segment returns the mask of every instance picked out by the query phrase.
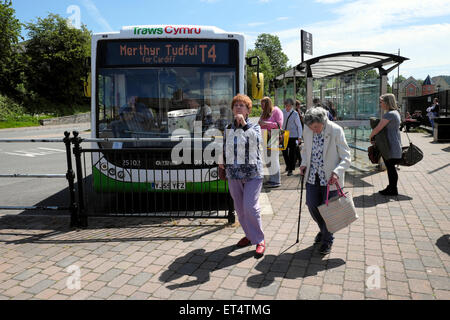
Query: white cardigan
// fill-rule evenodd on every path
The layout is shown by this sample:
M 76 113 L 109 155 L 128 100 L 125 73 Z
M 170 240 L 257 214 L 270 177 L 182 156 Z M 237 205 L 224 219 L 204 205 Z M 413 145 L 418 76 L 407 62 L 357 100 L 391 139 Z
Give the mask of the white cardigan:
M 345 179 L 345 171 L 350 167 L 351 161 L 351 154 L 350 149 L 346 141 L 343 128 L 331 121 L 327 120 L 324 129 L 324 155 L 323 153 L 325 177 L 327 181 L 330 179 L 332 172 L 336 173 L 339 178 L 339 183 L 342 188 L 344 187 Z M 303 135 L 304 145 L 301 152 L 302 160 L 301 166 L 306 166 L 306 171 L 305 179 L 308 179 L 311 166 L 311 158 L 313 138 L 313 131 L 309 127 L 305 125 Z M 335 190 L 338 188 L 334 185 L 330 186 L 330 190 Z

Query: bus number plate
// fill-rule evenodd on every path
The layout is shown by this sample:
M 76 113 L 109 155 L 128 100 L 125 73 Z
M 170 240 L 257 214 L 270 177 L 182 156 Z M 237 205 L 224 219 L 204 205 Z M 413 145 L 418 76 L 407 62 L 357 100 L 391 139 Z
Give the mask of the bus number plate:
M 153 183 L 153 189 L 158 190 L 185 190 L 186 188 L 186 187 L 185 183 L 178 183 L 168 182 L 165 182 L 161 183 Z

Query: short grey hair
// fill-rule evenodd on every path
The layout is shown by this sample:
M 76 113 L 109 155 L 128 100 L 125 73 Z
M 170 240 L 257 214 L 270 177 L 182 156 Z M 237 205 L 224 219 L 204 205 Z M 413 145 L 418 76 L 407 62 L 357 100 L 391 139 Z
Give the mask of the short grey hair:
M 318 123 L 325 124 L 328 118 L 328 116 L 327 112 L 324 108 L 320 107 L 313 107 L 308 110 L 304 116 L 304 121 L 305 125 L 309 126 L 313 124 L 314 123 Z
M 289 98 L 287 98 L 284 102 L 285 105 L 289 105 L 294 106 L 294 102 L 293 99 Z

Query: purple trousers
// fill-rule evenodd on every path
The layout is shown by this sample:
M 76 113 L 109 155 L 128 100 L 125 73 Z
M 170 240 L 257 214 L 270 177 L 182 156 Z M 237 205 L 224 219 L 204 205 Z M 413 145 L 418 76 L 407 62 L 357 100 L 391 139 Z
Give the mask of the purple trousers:
M 230 194 L 233 199 L 236 212 L 240 223 L 244 231 L 245 235 L 251 242 L 254 245 L 261 243 L 264 239 L 264 234 L 262 228 L 262 221 L 260 215 L 259 197 L 262 187 L 263 179 L 237 180 L 229 179 L 228 181 Z

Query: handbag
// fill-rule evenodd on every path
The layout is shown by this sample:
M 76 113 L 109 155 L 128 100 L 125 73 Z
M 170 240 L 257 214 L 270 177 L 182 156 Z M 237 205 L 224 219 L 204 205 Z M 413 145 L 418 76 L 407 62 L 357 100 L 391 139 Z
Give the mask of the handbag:
M 288 144 L 290 135 L 290 131 L 285 129 L 281 129 L 277 121 L 277 124 L 279 132 L 278 139 L 278 144 L 277 142 L 272 140 L 271 130 L 266 130 L 268 131 L 267 136 L 267 145 L 269 150 L 276 150 L 283 151 L 287 149 Z M 293 114 L 296 111 L 293 111 L 289 116 L 286 121 L 286 128 L 290 118 Z M 274 144 L 278 146 L 275 148 L 270 147 Z
M 410 139 L 408 133 L 407 135 L 410 145 L 405 147 L 402 147 L 402 158 L 399 164 L 399 165 L 406 166 L 412 166 L 416 164 L 422 160 L 423 158 L 423 151 L 418 147 L 412 143 Z
M 284 130 L 280 128 L 279 124 L 277 122 L 278 130 L 278 141 L 273 141 L 272 138 L 275 138 L 271 133 L 272 130 L 267 130 L 267 148 L 270 150 L 278 150 L 282 151 L 286 149 L 288 145 L 290 133 L 288 130 Z M 275 149 L 271 146 L 276 145 Z
M 390 145 L 389 141 L 387 137 L 387 129 L 385 126 L 378 134 L 374 136 L 373 140 L 375 141 L 375 145 L 379 152 L 381 156 L 385 159 L 389 159 L 390 155 Z M 377 126 L 380 121 L 380 119 L 372 118 L 370 120 L 370 125 L 373 130 L 376 126 Z
M 368 156 L 372 164 L 378 164 L 381 156 L 381 154 L 379 150 L 376 146 L 377 145 L 370 145 L 368 149 Z
M 338 191 L 338 196 L 331 199 L 329 197 L 330 185 L 327 185 L 327 196 L 325 204 L 318 207 L 320 213 L 326 224 L 327 228 L 330 233 L 334 233 L 348 226 L 359 218 L 356 212 L 355 206 L 351 195 L 347 192 L 344 194 L 338 182 L 336 184 Z

